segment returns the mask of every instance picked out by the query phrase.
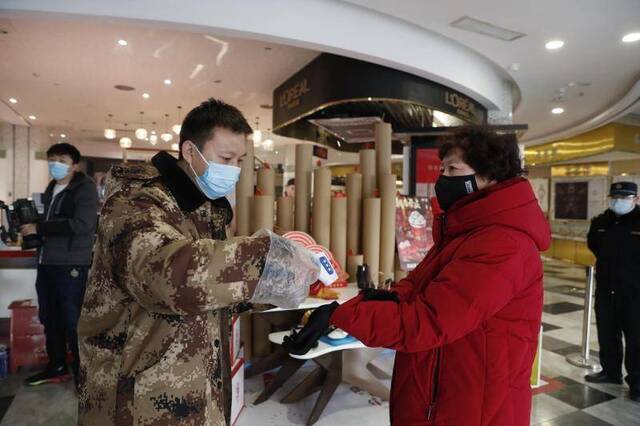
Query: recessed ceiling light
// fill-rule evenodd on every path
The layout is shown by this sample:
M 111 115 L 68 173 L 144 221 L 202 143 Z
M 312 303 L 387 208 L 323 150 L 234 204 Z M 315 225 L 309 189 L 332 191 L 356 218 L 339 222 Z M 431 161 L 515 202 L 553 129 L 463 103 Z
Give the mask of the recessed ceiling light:
M 18 102 L 17 99 L 12 97 L 13 98 L 9 98 L 9 102 L 14 104 Z
M 545 44 L 545 48 L 549 50 L 556 50 L 562 48 L 564 45 L 564 41 L 560 40 L 551 40 Z
M 165 85 L 171 85 L 172 83 L 173 82 L 169 79 L 165 79 L 164 82 Z
M 630 43 L 640 41 L 640 32 L 635 32 L 627 34 L 622 38 L 622 41 L 626 43 Z
M 31 120 L 36 120 L 36 116 L 34 115 L 29 115 L 28 119 L 29 118 Z
M 129 43 L 125 40 L 123 39 L 119 39 L 117 43 L 121 46 L 127 46 L 128 44 Z
M 53 137 L 54 135 L 55 134 L 51 133 L 50 132 L 49 137 Z
M 213 82 L 217 84 L 222 83 L 222 80 L 216 80 Z
M 66 138 L 66 134 L 60 134 L 60 136 L 62 139 Z
M 564 108 L 560 107 L 556 107 L 551 110 L 551 112 L 554 114 L 562 114 L 564 112 Z
M 146 92 L 142 94 L 142 97 L 146 99 L 148 99 L 150 97 L 149 93 L 146 93 Z

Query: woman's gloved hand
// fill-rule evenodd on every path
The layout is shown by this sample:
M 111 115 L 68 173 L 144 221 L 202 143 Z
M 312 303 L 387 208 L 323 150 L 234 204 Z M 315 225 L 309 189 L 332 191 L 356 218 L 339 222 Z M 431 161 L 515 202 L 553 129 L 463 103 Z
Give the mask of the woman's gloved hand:
M 385 290 L 371 288 L 367 288 L 360 291 L 363 296 L 362 301 L 392 301 L 396 303 L 400 302 L 399 298 L 396 292 Z
M 311 349 L 317 346 L 318 339 L 326 332 L 330 325 L 330 319 L 334 311 L 340 305 L 336 302 L 320 306 L 312 312 L 305 326 L 298 332 L 294 331 L 291 336 L 285 336 L 282 346 L 290 353 L 296 355 L 302 355 L 306 353 Z

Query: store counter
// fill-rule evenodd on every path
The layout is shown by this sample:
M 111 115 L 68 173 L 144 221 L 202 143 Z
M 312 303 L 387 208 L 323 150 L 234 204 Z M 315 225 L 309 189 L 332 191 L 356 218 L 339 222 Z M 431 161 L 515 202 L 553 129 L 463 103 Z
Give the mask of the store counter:
M 35 284 L 37 269 L 37 259 L 35 250 L 22 250 L 18 247 L 4 247 L 0 249 L 0 318 L 8 318 L 10 315 L 8 307 L 11 302 L 17 300 L 30 299 L 37 300 L 37 296 L 35 288 Z

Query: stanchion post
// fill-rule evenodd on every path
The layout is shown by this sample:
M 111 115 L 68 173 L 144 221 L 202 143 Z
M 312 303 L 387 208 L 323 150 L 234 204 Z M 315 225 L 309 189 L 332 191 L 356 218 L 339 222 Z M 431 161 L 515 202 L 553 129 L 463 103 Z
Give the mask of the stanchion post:
M 582 352 L 569 354 L 566 356 L 566 360 L 571 364 L 582 368 L 586 368 L 595 371 L 601 370 L 601 368 L 599 363 L 591 359 L 590 354 L 590 347 L 591 325 L 593 305 L 593 289 L 595 281 L 595 270 L 593 266 L 589 266 L 587 269 L 587 281 L 585 290 L 584 305 L 582 339 Z

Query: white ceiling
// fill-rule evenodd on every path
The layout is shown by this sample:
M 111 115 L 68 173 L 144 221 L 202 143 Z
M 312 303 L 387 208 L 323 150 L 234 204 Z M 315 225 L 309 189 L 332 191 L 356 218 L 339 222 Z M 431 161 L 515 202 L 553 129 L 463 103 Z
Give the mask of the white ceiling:
M 626 44 L 621 42 L 622 35 L 632 32 L 640 32 L 640 0 L 543 0 L 529 1 L 495 0 L 474 1 L 470 0 L 450 0 L 445 3 L 419 0 L 346 0 L 351 3 L 397 18 L 443 35 L 475 50 L 505 69 L 517 62 L 520 66 L 519 72 L 508 72 L 520 88 L 522 99 L 512 118 L 517 123 L 528 123 L 530 128 L 523 140 L 533 140 L 564 131 L 583 123 L 619 101 L 640 77 L 640 42 Z M 508 42 L 454 28 L 448 24 L 464 16 L 469 16 L 502 27 L 524 33 L 526 37 Z M 543 45 L 551 39 L 565 40 L 565 47 L 556 51 L 547 51 Z M 562 106 L 566 112 L 561 115 L 553 115 L 549 112 L 555 106 Z M 566 101 L 553 102 L 554 98 L 561 94 L 560 90 L 566 90 Z M 588 83 L 588 86 L 569 86 L 569 82 Z
M 27 18 L 9 14 L 0 14 L 0 28 L 9 32 L 0 36 L 0 79 L 1 119 L 9 121 L 8 107 L 33 125 L 49 127 L 57 140 L 62 132 L 72 141 L 99 140 L 109 143 L 101 135 L 107 124 L 107 114 L 113 114 L 113 128 L 136 130 L 140 122 L 140 111 L 144 112 L 144 126 L 150 130 L 152 120 L 158 124 L 154 127 L 159 134 L 166 129 L 164 114 L 169 114 L 168 127 L 179 122 L 177 106 L 182 106 L 182 119 L 189 109 L 210 96 L 220 98 L 239 107 L 253 128 L 259 116 L 259 126 L 264 132 L 271 127 L 272 111 L 259 106 L 272 104 L 273 89 L 317 55 L 314 51 L 271 43 L 165 29 L 144 24 L 49 17 L 45 19 Z M 118 83 L 135 87 L 134 91 L 126 92 L 113 89 Z M 126 48 L 116 43 L 120 38 L 128 41 Z M 19 100 L 17 104 L 8 103 L 10 96 Z M 173 80 L 169 87 L 163 83 L 166 78 Z M 147 100 L 142 97 L 143 91 L 151 94 Z M 27 119 L 33 113 L 37 120 Z

